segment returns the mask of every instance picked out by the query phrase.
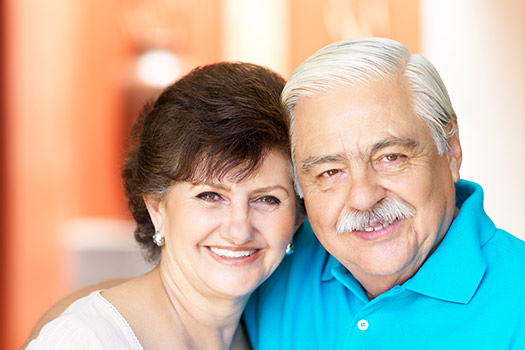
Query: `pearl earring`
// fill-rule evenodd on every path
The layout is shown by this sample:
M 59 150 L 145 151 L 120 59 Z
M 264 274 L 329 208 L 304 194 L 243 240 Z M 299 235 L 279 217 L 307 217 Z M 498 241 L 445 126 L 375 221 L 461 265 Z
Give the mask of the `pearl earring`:
M 289 242 L 286 248 L 285 254 L 288 255 L 290 255 L 294 253 L 294 246 L 293 242 Z
M 152 238 L 154 243 L 158 246 L 160 247 L 164 245 L 165 241 L 164 237 L 162 237 L 160 233 L 157 231 L 155 231 L 155 233 Z

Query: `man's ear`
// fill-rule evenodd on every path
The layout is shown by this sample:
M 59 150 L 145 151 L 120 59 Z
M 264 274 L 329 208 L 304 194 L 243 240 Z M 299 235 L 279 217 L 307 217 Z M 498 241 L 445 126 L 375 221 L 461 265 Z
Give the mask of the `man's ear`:
M 294 232 L 299 228 L 305 219 L 306 217 L 306 211 L 303 198 L 296 197 L 297 202 L 298 200 L 296 213 L 295 217 Z
M 159 196 L 152 195 L 148 195 L 143 197 L 145 203 L 150 216 L 150 218 L 155 228 L 155 230 L 161 232 L 163 235 L 164 219 L 164 204 L 162 200 Z
M 451 130 L 455 130 L 455 132 L 448 140 L 449 148 L 447 152 L 447 156 L 451 173 L 455 184 L 460 178 L 460 169 L 462 161 L 462 151 L 460 142 L 459 138 L 459 134 L 456 116 L 453 116 L 450 123 L 447 131 Z
M 299 228 L 304 221 L 306 217 L 306 215 L 304 214 L 297 214 L 295 219 L 294 232 Z

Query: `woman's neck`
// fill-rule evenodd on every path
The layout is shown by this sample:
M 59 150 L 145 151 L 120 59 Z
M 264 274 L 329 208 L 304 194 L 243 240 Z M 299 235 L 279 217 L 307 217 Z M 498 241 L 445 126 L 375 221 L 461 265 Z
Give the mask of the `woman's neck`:
M 247 348 L 248 341 L 240 324 L 240 319 L 246 303 L 249 296 L 237 298 L 216 295 L 198 286 L 194 286 L 194 281 L 189 280 L 177 269 L 177 265 L 161 262 L 157 268 L 151 273 L 157 273 L 162 289 L 167 297 L 164 301 L 169 303 L 167 310 L 170 310 L 170 316 L 181 331 L 188 348 L 225 349 L 234 348 L 234 343 L 244 343 L 239 348 Z
M 172 271 L 161 265 L 146 274 L 103 292 L 103 297 L 110 301 L 127 321 L 144 349 L 163 349 L 167 348 L 188 349 L 249 349 L 249 341 L 239 322 L 247 297 L 228 299 L 201 295 L 187 286 L 192 284 L 186 282 L 179 276 L 170 274 L 178 272 Z

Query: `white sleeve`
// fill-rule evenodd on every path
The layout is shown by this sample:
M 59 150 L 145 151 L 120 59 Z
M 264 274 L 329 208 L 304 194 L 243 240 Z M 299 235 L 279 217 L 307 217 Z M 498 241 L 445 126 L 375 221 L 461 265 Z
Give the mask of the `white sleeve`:
M 31 341 L 26 349 L 29 350 L 50 350 L 54 349 L 59 350 L 64 349 L 76 349 L 83 350 L 104 349 L 104 347 L 92 330 L 85 326 L 82 322 L 77 319 L 65 316 L 56 319 L 45 325 L 42 329 L 38 337 Z
M 28 350 L 66 349 L 85 350 L 104 349 L 110 350 L 121 349 L 144 350 L 130 326 L 118 310 L 97 291 L 74 302 L 60 316 L 43 327 L 38 337 L 28 344 Z

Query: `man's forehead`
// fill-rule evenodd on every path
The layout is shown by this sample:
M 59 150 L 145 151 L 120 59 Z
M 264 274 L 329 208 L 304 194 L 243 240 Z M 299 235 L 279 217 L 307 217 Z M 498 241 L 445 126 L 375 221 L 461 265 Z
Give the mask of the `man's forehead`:
M 404 91 L 396 91 L 401 88 L 393 84 L 369 84 L 364 86 L 351 86 L 339 87 L 326 93 L 310 97 L 298 102 L 294 109 L 294 120 L 292 132 L 294 147 L 300 150 L 315 148 L 327 148 L 328 152 L 331 144 L 335 149 L 341 145 L 336 145 L 339 141 L 353 149 L 353 144 L 366 147 L 381 140 L 391 138 L 416 138 L 417 134 L 423 132 L 422 128 L 428 127 L 414 112 L 409 98 Z

